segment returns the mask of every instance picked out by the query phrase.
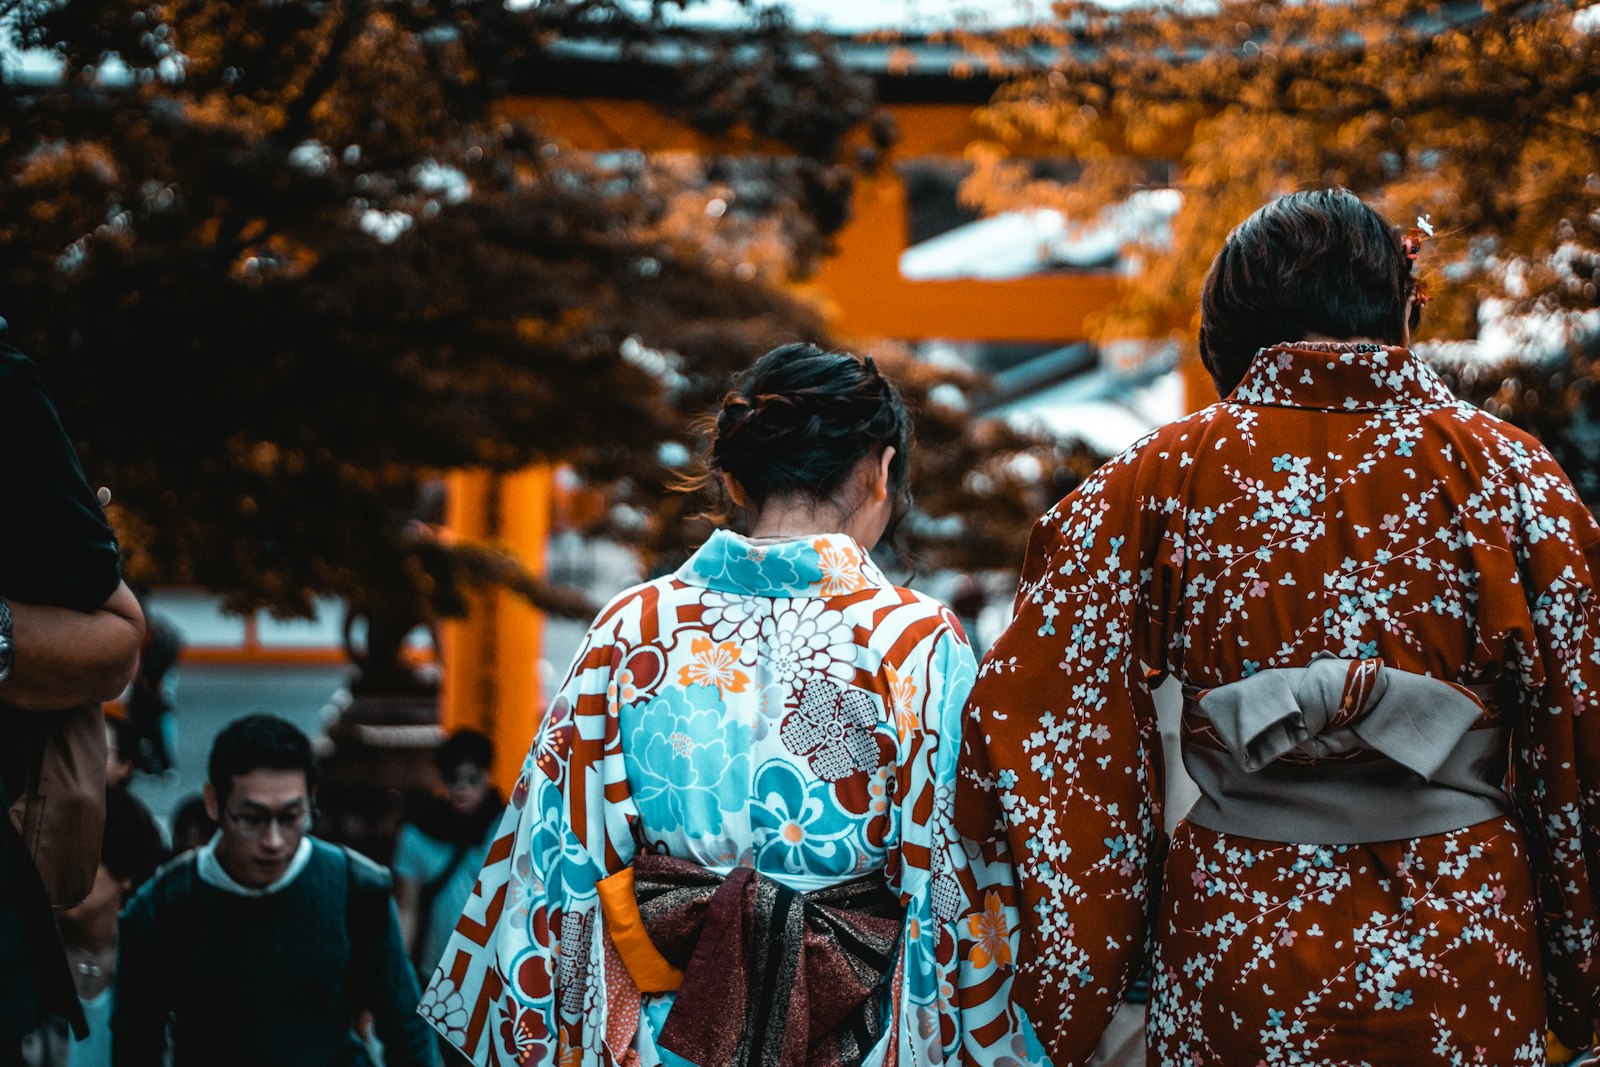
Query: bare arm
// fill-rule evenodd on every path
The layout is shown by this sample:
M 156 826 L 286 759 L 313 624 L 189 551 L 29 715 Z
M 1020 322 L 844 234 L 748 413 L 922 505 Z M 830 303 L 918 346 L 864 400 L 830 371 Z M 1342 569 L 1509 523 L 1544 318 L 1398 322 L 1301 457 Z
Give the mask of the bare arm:
M 45 711 L 115 699 L 134 676 L 144 632 L 144 616 L 127 584 L 121 583 L 101 607 L 92 612 L 7 600 L 13 616 L 13 669 L 0 687 L 0 701 L 26 710 Z

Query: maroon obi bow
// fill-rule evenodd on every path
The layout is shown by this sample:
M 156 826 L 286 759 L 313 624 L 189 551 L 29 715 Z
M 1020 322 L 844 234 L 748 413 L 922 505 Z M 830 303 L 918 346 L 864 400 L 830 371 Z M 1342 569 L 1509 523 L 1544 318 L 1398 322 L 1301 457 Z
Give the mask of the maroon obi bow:
M 804 894 L 744 867 L 722 877 L 696 864 L 666 856 L 640 855 L 634 861 L 636 895 L 649 939 L 664 958 L 683 971 L 683 981 L 657 1044 L 700 1067 L 856 1067 L 884 1034 L 891 995 L 891 982 L 904 911 L 879 874 Z

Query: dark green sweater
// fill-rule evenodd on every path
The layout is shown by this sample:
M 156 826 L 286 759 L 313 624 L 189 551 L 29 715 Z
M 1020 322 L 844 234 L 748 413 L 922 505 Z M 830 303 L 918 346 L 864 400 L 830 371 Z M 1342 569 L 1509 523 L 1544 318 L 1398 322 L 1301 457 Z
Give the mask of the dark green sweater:
M 415 1011 L 420 993 L 402 944 L 387 871 L 358 855 L 314 839 L 311 860 L 288 887 L 267 896 L 246 897 L 219 889 L 200 880 L 192 854 L 169 864 L 136 894 L 122 915 L 113 1025 L 113 1061 L 116 1067 L 151 1067 L 160 1063 L 170 1014 L 174 1067 L 225 1064 L 255 1067 L 330 1067 L 367 1063 L 351 1024 L 359 1010 L 371 1011 L 388 1067 L 437 1064 L 437 1052 L 430 1030 Z

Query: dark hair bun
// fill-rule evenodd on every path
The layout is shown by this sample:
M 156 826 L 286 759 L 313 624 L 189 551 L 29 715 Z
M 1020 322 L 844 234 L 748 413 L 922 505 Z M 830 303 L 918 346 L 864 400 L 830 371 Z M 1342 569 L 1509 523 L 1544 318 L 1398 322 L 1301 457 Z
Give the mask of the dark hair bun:
M 891 493 L 904 497 L 912 422 L 898 391 L 877 369 L 872 360 L 827 351 L 811 344 L 790 344 L 767 353 L 735 380 L 735 388 L 723 397 L 707 465 L 712 472 L 726 474 L 737 482 L 751 505 L 760 508 L 769 497 L 799 495 L 820 501 L 831 498 L 862 459 L 892 446 L 896 451 L 889 468 Z

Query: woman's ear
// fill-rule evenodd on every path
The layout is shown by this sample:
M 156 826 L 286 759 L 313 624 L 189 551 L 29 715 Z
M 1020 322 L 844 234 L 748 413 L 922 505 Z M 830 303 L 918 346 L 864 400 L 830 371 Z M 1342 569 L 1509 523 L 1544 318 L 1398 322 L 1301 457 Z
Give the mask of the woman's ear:
M 746 494 L 737 481 L 730 475 L 724 472 L 721 476 L 725 490 L 735 506 L 742 507 L 746 505 Z
M 874 468 L 871 496 L 874 501 L 880 501 L 885 499 L 889 496 L 890 466 L 896 454 L 896 450 L 892 445 L 885 448 Z

